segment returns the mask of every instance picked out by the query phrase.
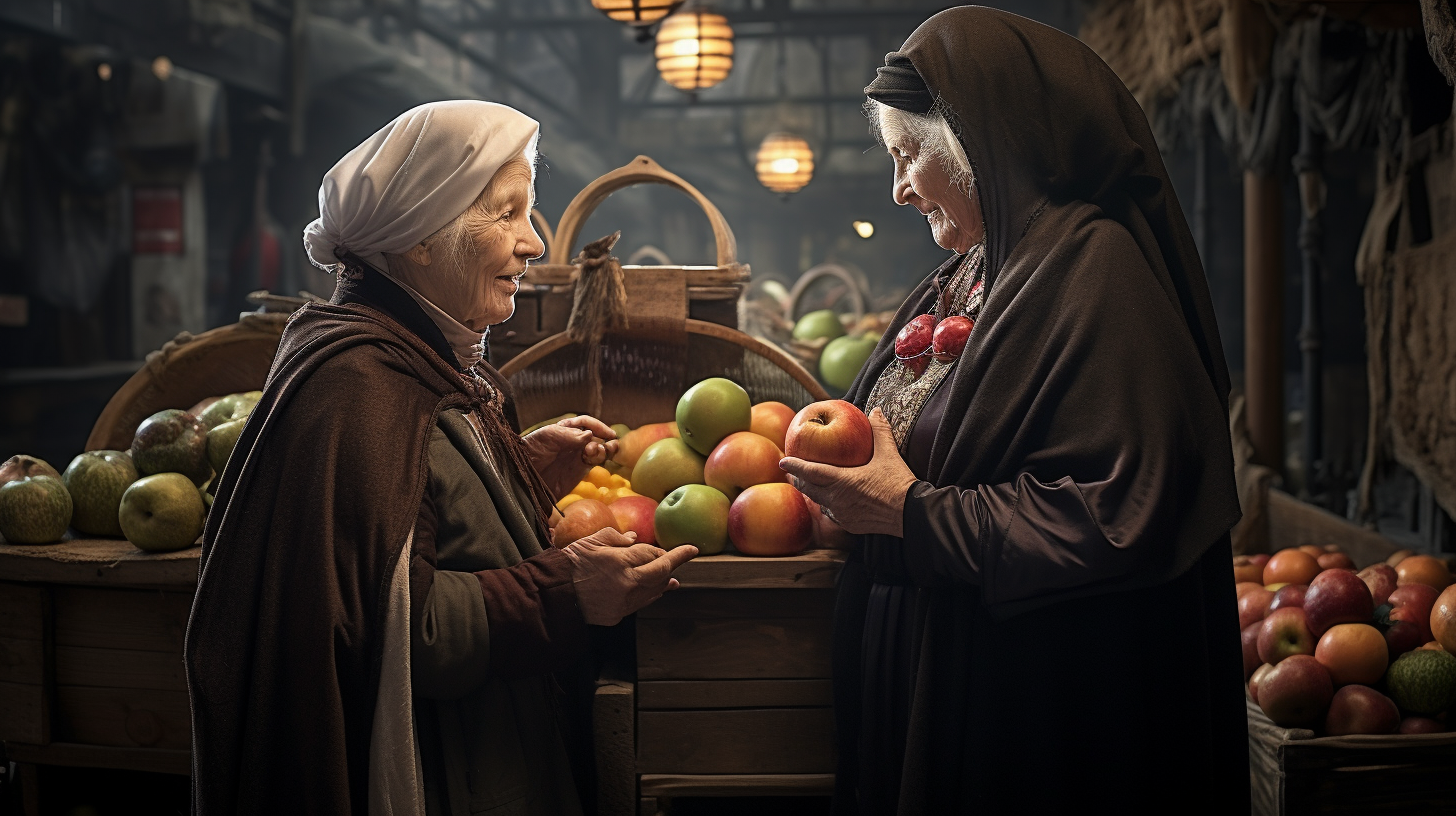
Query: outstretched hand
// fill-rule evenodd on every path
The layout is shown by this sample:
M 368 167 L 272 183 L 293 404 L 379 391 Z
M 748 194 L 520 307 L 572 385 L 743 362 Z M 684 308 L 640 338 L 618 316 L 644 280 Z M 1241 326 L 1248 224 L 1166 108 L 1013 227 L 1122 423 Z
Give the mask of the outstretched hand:
M 698 554 L 697 547 L 685 545 L 666 551 L 652 545 L 635 543 L 635 533 L 621 533 L 610 527 L 567 545 L 564 550 L 573 563 L 573 580 L 579 606 L 587 624 L 610 626 L 653 602 L 679 585 L 671 572 Z
M 906 494 L 917 479 L 899 453 L 891 427 L 881 411 L 876 407 L 869 416 L 874 438 L 874 452 L 870 463 L 860 467 L 844 468 L 788 457 L 780 461 L 781 468 L 789 474 L 794 485 L 812 500 L 829 511 L 843 529 L 854 534 L 882 534 L 898 537 L 903 534 L 903 511 Z
M 601 464 L 616 454 L 619 445 L 616 432 L 600 420 L 589 416 L 577 416 L 544 426 L 522 438 L 528 455 L 551 491 L 554 499 L 558 500 L 571 491 L 586 475 L 591 467 Z

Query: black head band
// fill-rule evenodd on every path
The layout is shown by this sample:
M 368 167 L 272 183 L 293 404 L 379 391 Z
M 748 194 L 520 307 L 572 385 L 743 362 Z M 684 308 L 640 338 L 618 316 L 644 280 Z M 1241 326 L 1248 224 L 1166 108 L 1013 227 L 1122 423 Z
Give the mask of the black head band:
M 885 56 L 885 65 L 877 70 L 876 78 L 864 90 L 865 95 L 871 99 L 891 107 L 913 113 L 922 114 L 930 111 L 934 102 L 933 95 L 909 58 L 898 52 L 893 52 Z

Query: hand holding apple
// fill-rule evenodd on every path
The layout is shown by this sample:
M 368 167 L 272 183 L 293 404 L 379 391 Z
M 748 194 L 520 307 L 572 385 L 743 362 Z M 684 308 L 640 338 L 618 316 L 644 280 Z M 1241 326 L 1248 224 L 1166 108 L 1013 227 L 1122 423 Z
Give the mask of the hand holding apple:
M 843 528 L 854 535 L 879 533 L 899 537 L 903 532 L 903 512 L 905 497 L 917 478 L 899 454 L 891 427 L 881 411 L 877 407 L 869 416 L 873 439 L 873 454 L 868 464 L 858 467 L 840 467 L 806 461 L 791 455 L 781 461 L 780 466 L 793 477 L 794 484 L 812 500 L 828 509 Z
M 576 416 L 542 427 L 523 437 L 528 456 L 542 476 L 555 499 L 559 500 L 573 489 L 583 479 L 590 469 L 616 454 L 618 447 L 617 434 L 612 428 L 596 418 L 588 416 Z

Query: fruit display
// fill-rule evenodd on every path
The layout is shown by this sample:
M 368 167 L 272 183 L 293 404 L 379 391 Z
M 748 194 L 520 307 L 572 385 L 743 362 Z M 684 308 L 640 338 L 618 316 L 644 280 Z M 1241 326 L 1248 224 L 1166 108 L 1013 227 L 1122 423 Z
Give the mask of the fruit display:
M 0 533 L 6 544 L 54 544 L 67 536 L 125 538 L 144 552 L 174 550 L 193 546 L 201 534 L 212 497 L 205 491 L 216 476 L 223 471 L 250 414 L 263 395 L 258 390 L 207 398 L 188 409 L 165 409 L 142 420 L 128 450 L 89 450 L 74 457 L 62 474 L 35 456 L 15 455 L 0 466 Z
M 591 469 L 584 480 L 556 504 L 562 515 L 553 532 L 553 544 L 559 547 L 609 526 L 636 534 L 636 541 L 669 548 L 692 543 L 703 556 L 726 552 L 730 544 L 739 554 L 768 557 L 795 555 L 810 544 L 814 507 L 788 480 L 780 465 L 786 441 L 795 438 L 794 426 L 814 422 L 802 413 L 778 401 L 753 404 L 744 388 L 726 378 L 708 378 L 685 390 L 676 406 L 674 422 L 650 423 L 634 428 L 614 427 L 621 441 L 613 459 Z M 800 434 L 816 442 L 800 446 L 809 458 L 825 462 L 815 445 L 833 459 L 835 451 L 855 456 L 874 447 L 867 418 L 852 405 L 841 402 L 828 410 L 816 409 L 811 413 L 837 425 Z
M 1277 726 L 1309 728 L 1331 735 L 1447 732 L 1449 712 L 1456 707 L 1456 587 L 1445 562 L 1435 557 L 1410 554 L 1356 571 L 1350 558 L 1336 546 L 1306 546 L 1263 556 L 1235 556 L 1234 564 L 1244 670 L 1249 696 Z

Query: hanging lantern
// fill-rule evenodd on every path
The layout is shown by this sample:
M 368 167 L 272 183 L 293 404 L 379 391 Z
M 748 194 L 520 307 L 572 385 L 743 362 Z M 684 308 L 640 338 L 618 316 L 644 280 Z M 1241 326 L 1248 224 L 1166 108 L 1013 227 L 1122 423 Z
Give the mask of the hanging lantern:
M 635 26 L 647 26 L 657 22 L 671 13 L 682 4 L 683 0 L 591 0 L 593 7 L 604 14 L 613 21 L 626 23 Z
M 724 16 L 704 11 L 692 11 L 672 15 L 663 20 L 657 35 L 655 53 L 657 68 L 667 82 L 680 90 L 691 92 L 712 87 L 727 77 L 733 65 L 733 32 Z
M 758 179 L 762 185 L 774 192 L 785 194 L 796 192 L 808 184 L 813 175 L 814 165 L 813 152 L 805 139 L 791 133 L 777 132 L 768 135 L 762 142 L 756 155 L 755 168 Z

